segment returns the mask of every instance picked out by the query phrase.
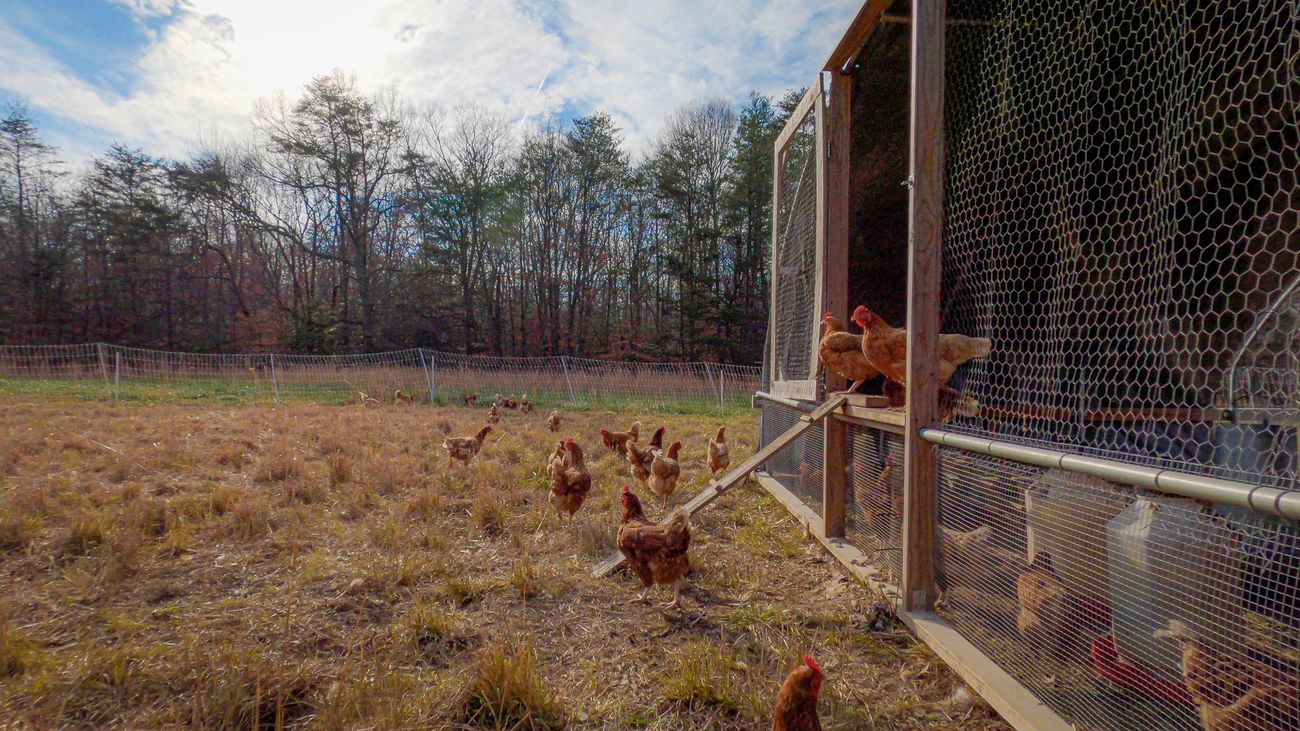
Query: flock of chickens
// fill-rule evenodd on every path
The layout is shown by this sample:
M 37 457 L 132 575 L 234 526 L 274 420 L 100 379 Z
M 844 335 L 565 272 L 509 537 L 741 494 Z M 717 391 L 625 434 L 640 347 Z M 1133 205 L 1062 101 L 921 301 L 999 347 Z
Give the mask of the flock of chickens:
M 620 491 L 621 516 L 617 544 L 633 574 L 642 582 L 642 590 L 633 602 L 649 603 L 649 593 L 655 585 L 671 586 L 674 598 L 664 608 L 680 608 L 682 582 L 690 567 L 691 526 L 687 513 L 679 506 L 664 523 L 649 520 L 638 497 L 627 484 Z M 639 446 L 641 423 L 637 420 L 627 431 L 599 430 L 603 445 L 627 460 L 631 474 L 660 498 L 662 509 L 666 512 L 681 475 L 679 459 L 682 442 L 674 441 L 664 450 L 665 426 L 656 429 L 646 447 Z M 812 657 L 805 656 L 804 663 L 791 671 L 777 697 L 773 726 L 774 731 L 820 731 L 816 706 L 824 674 Z M 546 464 L 551 484 L 549 501 L 562 524 L 566 514 L 571 522 L 592 488 L 592 477 L 586 466 L 584 452 L 573 438 L 558 441 Z M 441 446 L 447 452 L 449 469 L 457 460 L 467 466 L 482 448 L 486 437 L 500 421 L 500 409 L 517 408 L 527 414 L 533 409 L 526 396 L 519 399 L 498 395 L 488 410 L 487 422 L 473 437 L 446 437 Z M 723 425 L 707 445 L 708 467 L 714 478 L 722 474 L 730 464 L 730 453 Z M 551 432 L 560 431 L 561 415 L 553 410 L 546 421 Z M 474 406 L 479 398 L 476 393 L 464 399 L 467 406 Z M 438 426 L 445 432 L 450 430 L 444 423 Z

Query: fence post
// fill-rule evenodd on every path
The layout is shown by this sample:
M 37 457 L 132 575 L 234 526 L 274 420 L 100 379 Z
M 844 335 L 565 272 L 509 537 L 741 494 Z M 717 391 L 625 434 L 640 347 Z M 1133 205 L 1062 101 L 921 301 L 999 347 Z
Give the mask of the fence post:
M 107 391 L 111 389 L 107 370 L 107 366 L 104 349 L 104 343 L 96 343 L 97 359 L 106 390 Z
M 902 590 L 905 611 L 930 611 L 935 603 L 938 545 L 938 457 L 935 446 L 922 440 L 919 432 L 938 423 L 938 380 L 937 365 L 943 220 L 943 126 L 946 0 L 915 0 L 912 7 L 909 224 L 904 491 Z
M 561 356 L 561 360 L 567 389 L 570 397 L 571 404 L 576 405 L 576 398 L 570 379 L 568 366 L 569 356 Z
M 113 395 L 113 401 L 116 402 L 120 400 L 120 351 L 115 350 L 114 355 Z
M 432 405 L 436 403 L 436 393 L 434 375 L 434 360 L 431 355 L 427 360 L 427 363 L 423 348 L 417 350 L 420 356 L 421 366 L 425 373 L 428 385 L 429 403 Z
M 719 367 L 719 382 L 718 386 L 719 388 L 718 392 L 719 410 L 725 409 L 724 402 L 725 367 L 725 366 L 721 365 Z
M 274 353 L 270 354 L 270 365 L 274 396 L 275 401 L 277 404 L 281 402 L 280 393 L 278 383 L 277 373 Z

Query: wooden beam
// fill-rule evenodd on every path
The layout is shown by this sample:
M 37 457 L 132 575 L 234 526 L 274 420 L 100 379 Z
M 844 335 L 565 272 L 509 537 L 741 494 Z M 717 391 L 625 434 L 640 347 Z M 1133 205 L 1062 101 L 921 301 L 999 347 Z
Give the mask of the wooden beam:
M 865 41 L 875 29 L 885 11 L 892 5 L 894 0 L 866 0 L 823 67 L 829 71 L 841 71 L 855 59 Z
M 793 426 L 766 445 L 719 480 L 715 480 L 682 507 L 689 518 L 745 480 L 748 476 L 789 445 L 802 434 L 824 420 L 833 411 L 843 406 L 845 400 L 843 395 L 837 395 L 798 420 Z M 621 566 L 625 559 L 621 552 L 614 552 L 595 567 L 593 574 L 598 577 L 607 575 Z M 672 518 L 670 514 L 659 522 L 665 523 Z
M 1072 731 L 1075 727 L 1064 720 L 938 616 L 927 612 L 913 612 L 903 611 L 897 615 L 915 636 L 927 645 L 1010 724 L 1019 731 Z
M 938 384 L 937 360 L 940 308 L 941 259 L 942 255 L 944 56 L 946 0 L 914 0 L 911 54 L 910 155 L 908 323 L 904 481 L 903 570 L 903 601 L 906 611 L 928 610 L 933 608 L 937 552 L 937 458 L 935 447 L 920 438 L 919 432 L 938 423 Z
M 866 554 L 842 537 L 827 536 L 821 529 L 821 521 L 815 512 L 774 478 L 764 473 L 757 473 L 755 477 L 759 484 L 791 513 L 826 549 L 837 560 L 856 578 L 868 586 L 876 596 L 889 604 L 891 610 L 896 611 L 899 603 L 899 591 L 894 585 L 880 578 L 884 574 Z
M 820 83 L 814 83 L 808 89 L 805 94 L 792 112 L 785 126 L 778 136 L 775 147 L 778 154 L 786 147 L 790 139 L 802 124 L 821 92 Z
M 830 75 L 829 99 L 825 107 L 824 144 L 821 148 L 825 167 L 824 176 L 822 258 L 820 272 L 822 277 L 820 316 L 823 311 L 847 316 L 848 300 L 849 201 L 852 80 L 848 75 L 832 71 Z M 823 435 L 824 457 L 823 482 L 823 532 L 827 537 L 842 538 L 845 534 L 848 458 L 846 424 L 833 418 L 826 421 Z M 825 388 L 827 392 L 845 390 L 848 380 L 829 369 L 825 370 Z

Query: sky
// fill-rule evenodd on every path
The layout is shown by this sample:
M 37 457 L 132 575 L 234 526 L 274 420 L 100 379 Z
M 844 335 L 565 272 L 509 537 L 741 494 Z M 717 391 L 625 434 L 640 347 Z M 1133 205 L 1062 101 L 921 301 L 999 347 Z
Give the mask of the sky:
M 282 95 L 293 101 L 312 77 L 341 69 L 370 93 L 394 88 L 408 102 L 449 107 L 471 102 L 502 113 L 521 131 L 549 117 L 567 120 L 599 109 L 613 115 L 634 151 L 646 151 L 674 106 L 699 98 L 722 97 L 742 104 L 751 90 L 771 94 L 810 83 L 857 10 L 861 0 L 0 0 L 0 102 L 25 102 L 46 141 L 59 146 L 65 159 L 83 159 L 119 142 L 159 156 L 181 159 L 201 148 L 204 141 L 246 134 L 256 102 Z

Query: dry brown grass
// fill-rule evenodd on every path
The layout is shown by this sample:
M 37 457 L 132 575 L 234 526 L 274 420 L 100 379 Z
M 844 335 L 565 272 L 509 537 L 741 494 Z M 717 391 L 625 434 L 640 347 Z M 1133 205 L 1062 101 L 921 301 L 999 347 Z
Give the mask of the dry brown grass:
M 415 728 L 750 729 L 766 727 L 772 699 L 790 664 L 810 650 L 830 675 L 821 708 L 827 729 L 1005 729 L 985 708 L 956 712 L 944 705 L 955 680 L 936 658 L 905 634 L 869 634 L 856 623 L 874 599 L 840 572 L 769 497 L 752 486 L 739 489 L 694 520 L 693 569 L 681 612 L 628 604 L 638 585 L 626 575 L 595 580 L 589 568 L 613 546 L 626 464 L 599 446 L 598 428 L 627 423 L 641 414 L 568 414 L 562 432 L 586 446 L 595 486 L 575 521 L 560 527 L 546 498 L 545 456 L 555 447 L 543 414 L 507 413 L 471 466 L 447 469 L 436 424 L 445 419 L 456 433 L 473 433 L 482 422 L 482 408 L 205 407 L 7 403 L 0 422 L 0 722 L 38 727 L 411 729 Z M 677 505 L 706 484 L 705 446 L 717 420 L 666 415 L 646 421 L 685 443 Z M 728 425 L 737 462 L 755 449 L 757 419 Z

